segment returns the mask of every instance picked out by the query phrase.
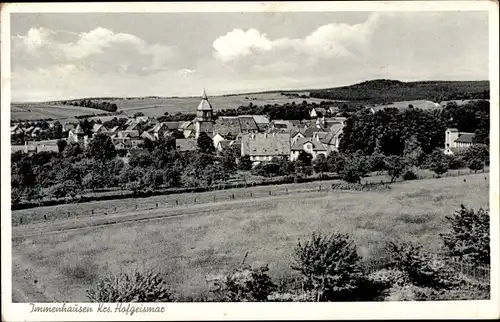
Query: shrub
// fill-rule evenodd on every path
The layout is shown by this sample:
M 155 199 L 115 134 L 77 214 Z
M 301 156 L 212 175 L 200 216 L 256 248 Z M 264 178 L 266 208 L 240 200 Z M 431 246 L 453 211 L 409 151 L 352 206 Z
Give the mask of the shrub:
M 384 301 L 414 301 L 431 300 L 438 293 L 434 289 L 427 287 L 422 287 L 410 284 L 406 285 L 397 285 L 393 287 L 388 291 L 388 294 Z
M 301 292 L 296 294 L 294 293 L 274 293 L 268 296 L 268 301 L 273 302 L 311 302 L 315 301 L 315 294 L 312 292 Z
M 404 179 L 402 180 L 414 180 L 418 179 L 418 177 L 416 173 L 412 170 L 411 169 L 407 169 L 403 174 L 402 178 Z
M 446 217 L 450 225 L 450 231 L 441 235 L 448 255 L 454 257 L 470 262 L 476 263 L 480 263 L 489 265 L 490 261 L 490 218 L 489 211 L 486 211 L 481 208 L 476 212 L 472 209 L 468 209 L 461 204 L 461 208 L 452 215 Z
M 391 183 L 395 181 L 396 179 L 402 175 L 404 168 L 404 159 L 398 156 L 389 156 L 384 159 L 385 165 L 386 170 L 387 168 L 388 174 L 391 178 Z
M 121 273 L 113 277 L 106 277 L 99 279 L 97 283 L 93 289 L 87 290 L 87 297 L 93 302 L 173 302 L 172 294 L 166 282 L 160 274 L 148 271 L 144 273 L 140 272 L 134 272 L 130 274 Z
M 319 233 L 313 233 L 310 239 L 304 242 L 299 242 L 295 249 L 292 269 L 300 272 L 304 280 L 304 286 L 307 291 L 315 291 L 317 301 L 332 300 L 338 300 L 356 290 L 358 282 L 361 277 L 361 271 L 359 265 L 360 256 L 358 256 L 356 247 L 347 235 L 339 233 L 334 233 L 328 236 L 323 236 Z
M 437 258 L 433 258 L 427 253 L 421 250 L 421 245 L 412 243 L 408 243 L 402 242 L 398 243 L 390 242 L 388 246 L 391 255 L 394 261 L 395 267 L 402 271 L 406 274 L 408 283 L 423 287 L 430 287 L 436 289 L 444 289 L 449 288 L 458 284 L 458 280 L 454 271 L 448 267 L 445 262 Z
M 251 169 L 252 167 L 252 162 L 249 155 L 245 155 L 240 158 L 238 162 L 238 169 L 241 170 L 246 171 Z
M 263 265 L 265 266 L 240 268 L 229 274 L 215 278 L 211 281 L 213 284 L 210 291 L 214 296 L 214 300 L 218 302 L 258 302 L 267 301 L 270 294 L 276 290 L 276 286 L 272 281 L 268 274 L 268 265 Z
M 364 157 L 354 157 L 347 161 L 346 161 L 340 173 L 342 179 L 349 183 L 356 183 L 356 182 L 360 183 L 362 177 L 364 177 L 369 171 L 370 167 L 367 161 Z

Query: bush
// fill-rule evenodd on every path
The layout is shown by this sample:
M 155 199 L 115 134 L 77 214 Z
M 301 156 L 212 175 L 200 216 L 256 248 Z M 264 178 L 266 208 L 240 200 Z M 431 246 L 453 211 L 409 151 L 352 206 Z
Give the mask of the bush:
M 410 284 L 406 285 L 397 285 L 393 287 L 388 291 L 388 294 L 384 301 L 415 301 L 430 300 L 438 294 L 434 289 L 427 287 L 422 287 Z
M 391 183 L 395 181 L 396 179 L 402 175 L 404 168 L 404 159 L 398 156 L 389 156 L 384 159 L 385 165 L 386 170 L 387 168 L 388 174 L 391 178 Z
M 361 274 L 359 263 L 360 257 L 358 256 L 356 247 L 347 235 L 339 233 L 334 233 L 328 236 L 323 236 L 319 233 L 313 233 L 310 239 L 303 243 L 299 241 L 295 249 L 292 269 L 300 272 L 304 280 L 304 286 L 306 291 L 315 291 L 317 301 L 332 300 L 341 300 L 356 290 Z
M 423 287 L 430 287 L 436 289 L 446 289 L 458 285 L 457 275 L 444 261 L 432 257 L 427 253 L 421 250 L 421 245 L 412 243 L 396 243 L 392 242 L 388 245 L 395 267 L 404 272 L 408 277 L 406 282 Z
M 361 182 L 361 178 L 365 176 L 369 172 L 370 166 L 367 161 L 364 157 L 353 157 L 345 162 L 344 166 L 340 173 L 342 179 L 348 183 L 352 183 Z
M 489 211 L 486 211 L 481 208 L 476 212 L 472 209 L 468 209 L 462 205 L 460 210 L 456 211 L 453 216 L 446 217 L 451 227 L 448 233 L 441 234 L 448 255 L 472 263 L 480 263 L 489 265 L 490 261 L 490 218 Z
M 414 180 L 418 179 L 418 177 L 416 173 L 412 170 L 411 169 L 407 169 L 403 174 L 402 178 L 404 179 L 402 180 Z
M 213 300 L 219 302 L 258 302 L 267 301 L 269 295 L 275 291 L 277 287 L 272 281 L 268 274 L 268 265 L 257 267 L 247 267 L 238 269 L 227 275 L 216 277 L 211 281 L 213 284 L 210 291 L 214 296 Z
M 173 302 L 172 294 L 167 284 L 163 278 L 159 273 L 154 273 L 149 271 L 144 273 L 139 272 L 135 272 L 131 274 L 121 273 L 113 277 L 106 277 L 99 280 L 94 288 L 87 291 L 87 297 L 93 302 Z

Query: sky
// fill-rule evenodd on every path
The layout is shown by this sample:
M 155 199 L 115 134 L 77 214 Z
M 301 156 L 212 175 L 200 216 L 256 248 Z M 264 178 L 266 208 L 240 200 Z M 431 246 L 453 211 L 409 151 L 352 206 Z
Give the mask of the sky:
M 145 13 L 11 13 L 11 101 L 42 101 L 103 96 L 186 96 L 199 95 L 204 88 L 211 95 L 269 90 L 322 88 L 348 85 L 372 79 L 395 79 L 403 81 L 430 80 L 488 80 L 488 12 L 311 12 Z

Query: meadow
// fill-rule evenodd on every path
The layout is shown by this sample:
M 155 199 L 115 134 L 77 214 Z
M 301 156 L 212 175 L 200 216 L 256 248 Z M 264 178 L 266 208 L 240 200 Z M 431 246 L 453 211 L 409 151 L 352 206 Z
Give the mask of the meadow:
M 98 109 L 65 105 L 58 105 L 38 103 L 15 104 L 14 102 L 11 106 L 11 120 L 37 120 L 50 118 L 59 120 L 73 118 L 76 116 L 96 114 L 106 112 Z
M 178 98 L 141 98 L 119 99 L 108 101 L 118 105 L 118 111 L 122 111 L 132 117 L 136 112 L 141 112 L 147 116 L 156 117 L 163 116 L 166 112 L 173 114 L 178 112 L 187 113 L 194 113 L 200 101 L 200 97 L 182 97 Z M 235 109 L 242 105 L 248 105 L 250 102 L 255 105 L 278 104 L 282 104 L 294 102 L 300 103 L 304 100 L 311 102 L 315 102 L 319 104 L 322 100 L 313 98 L 290 98 L 279 93 L 242 94 L 226 96 L 211 96 L 208 92 L 208 98 L 214 110 L 231 109 Z
M 103 227 L 89 227 L 44 235 L 42 225 L 38 235 L 27 237 L 13 231 L 13 289 L 23 288 L 23 293 L 32 301 L 64 300 L 69 301 L 86 301 L 85 292 L 99 276 L 108 272 L 115 273 L 125 270 L 151 268 L 167 274 L 167 279 L 177 293 L 186 296 L 207 292 L 206 279 L 239 265 L 248 251 L 247 263 L 268 263 L 271 276 L 277 279 L 291 275 L 290 257 L 299 238 L 307 237 L 314 231 L 330 232 L 335 230 L 350 233 L 359 248 L 361 256 L 367 261 L 381 258 L 385 255 L 384 246 L 387 241 L 399 238 L 409 239 L 420 242 L 431 252 L 440 252 L 440 233 L 447 230 L 445 216 L 450 215 L 463 204 L 476 209 L 480 207 L 489 208 L 489 181 L 485 179 L 485 173 L 462 176 L 393 183 L 390 191 L 350 192 L 329 191 L 302 193 L 245 200 L 244 207 L 240 202 L 228 203 L 213 203 L 203 211 L 195 213 L 186 205 L 182 216 L 168 217 L 111 225 Z M 27 280 L 38 280 L 31 289 L 27 286 Z

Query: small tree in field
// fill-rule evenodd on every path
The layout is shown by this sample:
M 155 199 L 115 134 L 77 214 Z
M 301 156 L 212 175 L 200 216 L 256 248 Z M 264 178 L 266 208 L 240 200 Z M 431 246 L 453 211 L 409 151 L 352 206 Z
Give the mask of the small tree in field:
M 468 209 L 462 205 L 460 209 L 451 216 L 446 217 L 451 227 L 449 232 L 441 235 L 448 254 L 453 257 L 457 257 L 463 260 L 475 263 L 490 264 L 490 217 L 489 212 L 480 208 L 477 212 L 472 209 Z
M 391 178 L 391 183 L 395 181 L 396 179 L 402 175 L 405 167 L 404 162 L 404 161 L 401 157 L 397 156 L 389 156 L 384 159 L 385 164 L 385 168 L 387 169 L 388 174 Z
M 370 166 L 367 161 L 364 157 L 353 157 L 345 162 L 344 166 L 340 173 L 342 179 L 349 183 L 361 183 L 361 178 L 365 176 L 369 172 Z
M 436 150 L 430 155 L 429 162 L 429 168 L 431 171 L 435 172 L 438 177 L 447 172 L 449 168 L 449 165 L 445 156 L 440 150 Z
M 357 248 L 347 235 L 339 233 L 334 233 L 328 236 L 324 236 L 319 233 L 313 233 L 310 239 L 303 242 L 299 242 L 295 249 L 292 268 L 302 274 L 306 291 L 314 290 L 317 295 L 316 301 L 333 300 L 338 300 L 344 295 L 354 291 L 357 287 L 361 274 L 359 263 L 360 258 L 357 253 Z

